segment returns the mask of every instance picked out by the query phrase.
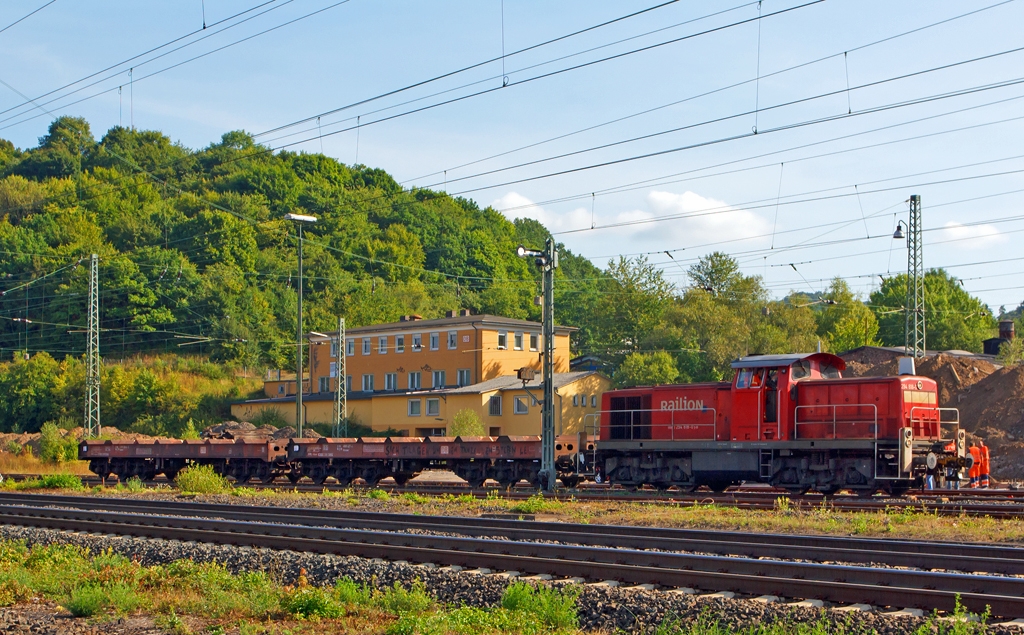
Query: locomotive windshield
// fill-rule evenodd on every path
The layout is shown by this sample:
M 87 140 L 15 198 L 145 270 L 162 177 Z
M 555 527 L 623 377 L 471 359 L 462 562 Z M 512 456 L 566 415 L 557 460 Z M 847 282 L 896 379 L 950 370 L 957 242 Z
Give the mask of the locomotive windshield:
M 746 369 L 741 369 L 738 375 L 736 388 L 758 388 L 763 384 L 764 368 L 748 368 Z
M 806 361 L 800 361 L 793 364 L 791 376 L 793 380 L 803 379 L 809 377 L 811 373 L 810 368 L 810 362 Z
M 823 378 L 828 379 L 837 379 L 841 378 L 840 370 L 834 366 L 826 363 L 821 365 L 820 372 Z

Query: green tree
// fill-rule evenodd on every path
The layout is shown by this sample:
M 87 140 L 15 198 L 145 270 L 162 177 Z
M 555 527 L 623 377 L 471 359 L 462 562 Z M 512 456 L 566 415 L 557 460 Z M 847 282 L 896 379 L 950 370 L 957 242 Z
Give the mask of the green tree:
M 599 317 L 596 340 L 611 356 L 620 356 L 639 349 L 661 323 L 664 312 L 671 302 L 673 287 L 663 276 L 663 272 L 643 257 L 632 259 L 622 258 L 610 262 L 600 286 L 596 312 Z
M 614 374 L 613 381 L 617 387 L 629 387 L 643 385 L 660 385 L 672 383 L 678 378 L 679 372 L 671 355 L 663 351 L 658 351 L 651 353 L 642 353 L 636 352 L 628 354 Z
M 995 321 L 988 307 L 965 291 L 957 280 L 941 268 L 927 271 L 924 281 L 924 298 L 927 346 L 931 350 L 946 350 L 957 349 L 978 352 L 982 351 L 982 341 L 990 337 L 995 327 Z M 871 304 L 879 325 L 878 338 L 885 346 L 900 346 L 904 344 L 905 316 L 904 311 L 907 283 L 906 273 L 884 279 L 880 289 L 871 294 Z
M 484 436 L 484 426 L 476 411 L 468 408 L 460 410 L 456 413 L 447 429 L 447 436 Z
M 874 345 L 876 341 L 875 337 L 879 328 L 875 314 L 852 293 L 847 282 L 841 278 L 836 277 L 821 298 L 824 302 L 815 314 L 818 335 L 827 342 L 828 349 L 834 352 L 842 352 L 862 346 Z

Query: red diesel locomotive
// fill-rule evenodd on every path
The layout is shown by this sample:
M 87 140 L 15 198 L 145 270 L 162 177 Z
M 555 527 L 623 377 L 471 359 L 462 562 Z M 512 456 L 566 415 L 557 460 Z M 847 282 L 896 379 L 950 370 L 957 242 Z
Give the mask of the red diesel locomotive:
M 588 432 L 555 438 L 557 477 L 570 488 L 583 479 L 640 487 L 695 489 L 703 484 L 718 492 L 743 481 L 764 482 L 799 495 L 813 489 L 828 494 L 844 488 L 868 495 L 881 489 L 896 496 L 905 492 L 930 471 L 971 466 L 956 409 L 939 408 L 936 382 L 913 375 L 843 379 L 844 361 L 833 354 L 817 354 L 749 356 L 735 361 L 736 377 L 730 382 L 631 388 L 604 393 L 601 412 L 588 417 Z M 243 484 L 254 478 L 265 483 L 284 476 L 294 483 L 305 477 L 319 484 L 331 478 L 344 485 L 358 478 L 370 485 L 390 476 L 400 485 L 426 468 L 450 469 L 476 487 L 491 479 L 506 487 L 523 480 L 540 486 L 541 437 L 448 437 L 332 438 L 259 441 L 231 440 L 127 442 L 82 441 L 78 458 L 90 461 L 90 470 L 103 477 L 151 479 L 162 473 L 170 480 L 189 463 L 210 465 L 219 473 Z
M 845 488 L 867 495 L 879 490 L 901 495 L 929 471 L 969 463 L 956 409 L 938 407 L 937 384 L 929 378 L 910 375 L 887 377 L 842 378 L 845 362 L 834 354 L 813 354 L 748 356 L 732 363 L 737 372 L 732 382 L 642 387 L 606 392 L 594 427 L 601 430 L 591 466 L 595 480 L 631 486 L 649 484 L 659 488 L 676 487 L 689 490 L 705 484 L 716 492 L 743 481 L 764 482 L 796 494 L 815 489 L 826 494 Z

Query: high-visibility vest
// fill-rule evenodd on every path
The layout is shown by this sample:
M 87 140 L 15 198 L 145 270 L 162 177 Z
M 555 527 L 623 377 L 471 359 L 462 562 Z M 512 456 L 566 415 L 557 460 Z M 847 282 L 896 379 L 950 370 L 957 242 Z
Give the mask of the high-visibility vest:
M 980 448 L 982 456 L 981 469 L 981 475 L 985 476 L 990 474 L 990 452 L 988 446 L 985 446 Z
M 979 477 L 981 473 L 982 453 L 980 448 L 975 446 L 968 448 L 974 460 L 973 465 L 970 469 L 968 474 L 969 478 L 973 481 Z

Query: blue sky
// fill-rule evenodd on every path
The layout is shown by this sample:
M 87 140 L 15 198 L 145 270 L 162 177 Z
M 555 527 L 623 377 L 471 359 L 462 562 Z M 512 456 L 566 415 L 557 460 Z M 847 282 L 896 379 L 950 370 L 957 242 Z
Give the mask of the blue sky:
M 761 275 L 777 297 L 793 289 L 822 289 L 837 274 L 866 295 L 884 274 L 906 270 L 905 244 L 890 239 L 897 220 L 906 218 L 909 195 L 922 195 L 926 266 L 945 266 L 994 309 L 1024 301 L 1024 171 L 1024 82 L 1024 52 L 1006 52 L 1024 46 L 1024 0 L 982 2 L 830 0 L 806 6 L 799 0 L 679 2 L 514 56 L 516 50 L 660 4 L 649 2 L 491 0 L 418 2 L 391 0 L 209 0 L 203 1 L 91 2 L 57 0 L 0 35 L 0 120 L 0 135 L 21 147 L 33 147 L 54 113 L 86 116 L 98 136 L 117 123 L 162 131 L 188 147 L 203 147 L 233 128 L 260 133 L 312 116 L 308 122 L 257 138 L 270 146 L 325 153 L 348 163 L 358 162 L 390 171 L 403 184 L 448 189 L 515 216 L 539 218 L 569 247 L 603 265 L 614 255 L 647 253 L 672 281 L 685 286 L 684 267 L 714 248 L 736 255 L 747 273 Z M 316 119 L 316 115 L 503 54 L 507 57 L 446 79 Z M 529 82 L 538 75 L 715 28 L 713 32 Z M 0 6 L 0 29 L 45 4 L 48 0 L 8 0 Z M 69 96 L 82 83 L 43 98 L 39 96 L 112 65 L 96 85 Z M 378 123 L 380 118 L 484 90 L 484 94 Z M 184 35 L 178 43 L 124 64 L 119 62 Z M 208 51 L 200 59 L 145 77 Z M 16 89 L 41 105 L 24 104 Z

